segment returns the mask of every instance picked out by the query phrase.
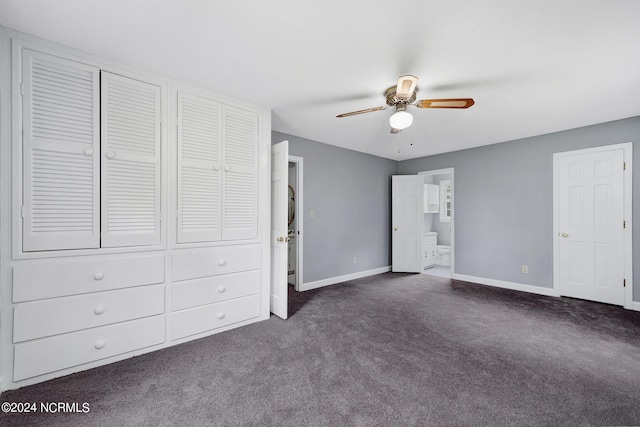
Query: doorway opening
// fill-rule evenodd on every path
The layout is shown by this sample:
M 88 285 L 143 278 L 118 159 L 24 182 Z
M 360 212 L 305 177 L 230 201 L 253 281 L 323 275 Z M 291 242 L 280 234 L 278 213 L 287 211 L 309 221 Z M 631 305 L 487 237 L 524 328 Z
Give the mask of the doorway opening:
M 451 278 L 454 272 L 454 173 L 454 167 L 417 173 L 424 178 L 424 192 L 423 262 L 423 273 L 436 276 Z
M 288 252 L 287 283 L 299 292 L 303 281 L 303 215 L 301 214 L 303 211 L 303 158 L 295 156 L 288 156 L 288 187 L 289 191 L 288 198 Z

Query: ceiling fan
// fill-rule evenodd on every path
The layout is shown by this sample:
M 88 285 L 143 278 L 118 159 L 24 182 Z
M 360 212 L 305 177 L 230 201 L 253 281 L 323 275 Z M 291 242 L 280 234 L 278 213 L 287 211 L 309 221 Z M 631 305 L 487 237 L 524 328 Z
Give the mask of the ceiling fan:
M 444 108 L 465 109 L 471 107 L 476 102 L 471 98 L 427 99 L 416 101 L 417 84 L 418 78 L 411 75 L 399 76 L 397 85 L 393 86 L 386 90 L 385 94 L 387 106 L 383 106 L 365 109 L 337 115 L 338 118 L 351 116 L 371 112 L 385 110 L 394 106 L 396 111 L 390 118 L 391 133 L 397 133 L 411 125 L 414 117 L 407 111 L 407 106 L 411 105 L 421 108 Z

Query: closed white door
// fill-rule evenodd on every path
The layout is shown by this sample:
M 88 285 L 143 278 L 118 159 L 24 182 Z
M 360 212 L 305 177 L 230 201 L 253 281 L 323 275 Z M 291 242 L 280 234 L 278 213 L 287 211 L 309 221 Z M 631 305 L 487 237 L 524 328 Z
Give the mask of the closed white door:
M 258 114 L 254 112 L 224 105 L 222 109 L 223 167 L 222 217 L 223 219 L 221 233 L 222 241 L 258 238 Z
M 270 300 L 271 312 L 285 320 L 288 316 L 287 306 L 288 302 L 287 273 L 288 253 L 288 141 L 284 141 L 272 146 L 271 175 L 271 255 Z
M 158 86 L 102 71 L 101 76 L 101 130 L 102 173 L 101 247 L 152 245 L 161 244 L 160 172 L 161 90 Z
M 100 247 L 100 91 L 100 77 L 98 68 L 26 49 L 22 51 L 23 57 L 23 195 L 22 217 L 23 221 L 23 251 L 96 248 Z
M 423 213 L 423 189 L 424 177 L 416 175 L 408 175 L 404 176 L 396 175 L 392 177 L 392 272 L 423 272 L 422 240 L 424 224 Z
M 177 156 L 177 206 L 178 210 L 177 233 L 177 243 L 208 242 L 221 240 L 221 191 L 222 171 L 221 148 L 221 104 L 213 100 L 183 92 L 178 92 L 177 141 L 178 145 Z
M 557 286 L 561 295 L 623 306 L 625 297 L 624 280 L 624 156 L 623 148 L 597 151 L 561 153 L 556 155 L 556 217 L 555 222 L 557 259 L 556 274 Z

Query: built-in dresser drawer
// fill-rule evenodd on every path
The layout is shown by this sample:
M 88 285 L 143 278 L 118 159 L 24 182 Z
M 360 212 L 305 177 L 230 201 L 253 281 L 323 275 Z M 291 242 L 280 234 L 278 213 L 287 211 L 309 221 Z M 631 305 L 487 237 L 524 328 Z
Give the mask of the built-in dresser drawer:
M 261 291 L 261 271 L 257 270 L 252 271 L 188 280 L 174 283 L 172 287 L 171 310 L 176 311 L 198 306 L 209 304 L 258 293 Z
M 164 283 L 164 256 L 160 255 L 152 256 L 136 256 L 106 259 L 22 265 L 13 268 L 13 302 L 18 302 L 102 291 L 141 285 Z
M 172 277 L 173 281 L 178 281 L 251 270 L 258 269 L 261 267 L 261 248 L 258 246 L 235 246 L 231 247 L 187 250 L 178 252 L 172 256 Z
M 171 339 L 174 340 L 186 337 L 257 317 L 260 315 L 260 295 L 258 294 L 208 305 L 193 308 L 172 313 L 172 330 Z
M 150 285 L 125 289 L 21 303 L 17 304 L 14 309 L 14 328 L 13 341 L 18 342 L 110 324 L 164 313 L 165 303 L 165 294 L 164 285 Z
M 136 320 L 111 325 L 20 343 L 15 345 L 14 370 L 14 382 L 71 367 L 163 343 L 165 339 L 165 316 L 154 316 Z

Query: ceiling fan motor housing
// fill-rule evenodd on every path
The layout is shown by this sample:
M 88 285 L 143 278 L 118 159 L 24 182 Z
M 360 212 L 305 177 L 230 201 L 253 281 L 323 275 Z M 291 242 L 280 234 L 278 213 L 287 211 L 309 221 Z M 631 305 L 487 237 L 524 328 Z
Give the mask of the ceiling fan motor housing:
M 413 91 L 412 95 L 408 98 L 397 98 L 396 92 L 397 86 L 392 86 L 385 92 L 386 104 L 389 106 L 395 106 L 399 104 L 411 104 L 416 101 L 417 88 Z

